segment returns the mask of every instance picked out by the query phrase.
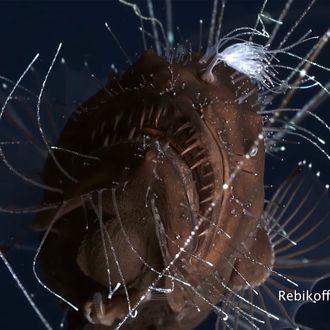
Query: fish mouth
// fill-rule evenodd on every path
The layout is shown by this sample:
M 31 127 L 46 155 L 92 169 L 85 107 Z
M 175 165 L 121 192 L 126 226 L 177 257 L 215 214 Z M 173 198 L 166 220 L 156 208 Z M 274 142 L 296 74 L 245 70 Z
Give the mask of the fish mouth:
M 213 129 L 209 123 L 207 123 L 193 107 L 190 100 L 177 98 L 175 105 L 171 105 L 162 108 L 162 116 L 155 126 L 147 123 L 138 130 L 145 136 L 147 136 L 155 142 L 159 143 L 165 153 L 177 169 L 179 178 L 186 192 L 188 204 L 184 206 L 189 208 L 193 215 L 191 229 L 192 231 L 202 217 L 204 221 L 198 225 L 197 236 L 205 232 L 211 224 L 216 222 L 216 217 L 213 213 L 213 209 L 218 209 L 218 214 L 221 207 L 222 193 L 222 186 L 224 182 L 224 157 L 221 142 L 215 139 Z M 171 116 L 167 115 L 170 113 L 174 114 Z

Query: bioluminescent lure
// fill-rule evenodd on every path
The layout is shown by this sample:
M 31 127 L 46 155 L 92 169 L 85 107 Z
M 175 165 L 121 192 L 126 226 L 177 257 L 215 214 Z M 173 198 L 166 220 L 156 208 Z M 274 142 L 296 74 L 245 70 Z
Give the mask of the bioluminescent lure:
M 35 213 L 33 228 L 43 233 L 40 244 L 34 255 L 32 268 L 38 282 L 68 308 L 67 324 L 69 329 L 195 329 L 213 312 L 216 316 L 215 329 L 279 329 L 283 327 L 300 328 L 294 317 L 298 304 L 292 308 L 278 299 L 276 292 L 302 290 L 330 272 L 328 247 L 329 207 L 327 192 L 304 161 L 285 180 L 269 200 L 265 196 L 264 172 L 266 156 L 277 157 L 291 137 L 309 143 L 328 161 L 330 157 L 324 139 L 302 125 L 302 120 L 308 116 L 329 131 L 329 125 L 313 111 L 329 94 L 329 84 L 320 82 L 310 71 L 317 69 L 327 73 L 330 69 L 314 61 L 330 37 L 329 29 L 320 37 L 315 37 L 308 31 L 290 43 L 291 37 L 314 2 L 308 3 L 299 18 L 275 44 L 293 2 L 289 0 L 277 19 L 266 13 L 267 0 L 263 4 L 254 26 L 237 28 L 226 34 L 222 33 L 227 2 L 214 0 L 208 33 L 205 39 L 200 21 L 200 37 L 196 44 L 189 41 L 177 42 L 173 28 L 172 1 L 166 1 L 166 25 L 155 16 L 152 0 L 146 0 L 146 12 L 133 2 L 118 0 L 139 18 L 144 50 L 133 62 L 109 24 L 104 25 L 130 65 L 122 74 L 113 70 L 105 85 L 92 74 L 93 96 L 83 91 L 75 110 L 68 113 L 60 102 L 50 102 L 44 92 L 55 71 L 62 47 L 60 43 L 37 91 L 25 88 L 22 81 L 38 59 L 38 54 L 16 82 L 2 77 L 6 92 L 2 105 L 0 116 L 2 122 L 11 121 L 21 137 L 14 140 L 10 132 L 3 134 L 0 152 L 5 169 L 15 178 L 40 189 L 42 193 L 40 205 L 30 208 L 2 207 L 3 213 Z M 10 146 L 22 143 L 22 139 L 28 142 L 43 159 L 40 163 L 41 179 L 37 180 L 12 163 L 5 153 Z M 318 94 L 301 109 L 290 107 L 295 91 L 318 87 Z M 34 128 L 26 125 L 19 112 L 19 104 L 34 113 Z M 52 328 L 30 297 L 29 301 L 46 328 Z M 8 268 L 26 296 L 27 292 L 1 252 Z M 295 51 L 302 45 L 311 45 L 304 56 Z M 40 276 L 36 266 L 40 263 L 45 276 Z M 80 80 L 82 75 L 72 72 L 72 79 Z M 47 114 L 49 118 L 46 127 L 41 119 Z

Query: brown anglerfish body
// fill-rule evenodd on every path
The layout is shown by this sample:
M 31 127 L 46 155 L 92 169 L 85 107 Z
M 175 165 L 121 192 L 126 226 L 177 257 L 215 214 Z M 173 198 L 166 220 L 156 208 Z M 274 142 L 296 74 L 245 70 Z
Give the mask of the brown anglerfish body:
M 206 65 L 199 62 L 199 58 L 189 56 L 171 64 L 151 51 L 147 51 L 122 77 L 112 77 L 106 87 L 85 102 L 71 118 L 61 134 L 58 145 L 61 149 L 54 154 L 58 162 L 76 181 L 68 178 L 49 157 L 44 172 L 44 183 L 64 190 L 62 195 L 45 190 L 43 203 L 64 202 L 55 220 L 52 212 L 40 213 L 35 220 L 34 228 L 44 231 L 53 223 L 53 228 L 42 250 L 41 258 L 51 288 L 78 306 L 84 313 L 72 313 L 69 318 L 70 328 L 114 328 L 128 312 L 127 294 L 132 308 L 140 301 L 136 318 L 128 318 L 122 329 L 193 329 L 214 309 L 221 317 L 226 315 L 216 305 L 224 301 L 228 290 L 258 285 L 267 278 L 272 262 L 272 250 L 266 233 L 261 224 L 264 201 L 263 173 L 265 152 L 262 137 L 262 123 L 257 111 L 257 97 L 253 83 L 230 68 L 219 65 L 214 73 L 215 81 L 207 84 L 201 77 Z M 108 300 L 109 278 L 112 289 L 120 282 L 120 288 Z

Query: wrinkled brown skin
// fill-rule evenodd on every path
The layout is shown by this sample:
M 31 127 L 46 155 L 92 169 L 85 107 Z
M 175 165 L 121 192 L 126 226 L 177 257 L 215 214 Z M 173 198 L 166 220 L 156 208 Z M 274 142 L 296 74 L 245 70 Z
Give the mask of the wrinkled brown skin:
M 56 157 L 63 168 L 79 181 L 74 183 L 65 177 L 49 157 L 44 172 L 44 183 L 64 190 L 63 195 L 45 191 L 43 203 L 68 201 L 42 249 L 41 258 L 49 284 L 53 289 L 78 306 L 82 312 L 69 314 L 69 324 L 71 329 L 111 329 L 128 312 L 124 291 L 118 291 L 111 300 L 103 299 L 104 315 L 98 313 L 92 297 L 97 291 L 106 296 L 108 289 L 105 260 L 99 224 L 90 203 L 85 202 L 85 211 L 89 216 L 89 226 L 86 231 L 81 195 L 102 189 L 103 222 L 112 241 L 130 296 L 131 304 L 135 304 L 157 277 L 136 255 L 123 233 L 122 225 L 138 255 L 160 273 L 175 258 L 167 273 L 190 283 L 191 288 L 174 281 L 174 291 L 164 296 L 162 300 L 153 300 L 153 293 L 139 307 L 137 317 L 126 322 L 122 329 L 192 329 L 205 319 L 212 309 L 211 304 L 220 304 L 226 291 L 221 283 L 234 289 L 247 286 L 242 276 L 252 285 L 258 285 L 265 279 L 272 264 L 272 253 L 266 232 L 260 227 L 264 201 L 263 178 L 265 150 L 260 139 L 257 154 L 249 159 L 244 158 L 262 130 L 255 92 L 240 104 L 235 100 L 254 88 L 246 77 L 234 86 L 230 78 L 234 71 L 220 64 L 215 70 L 215 82 L 205 83 L 200 77 L 207 64 L 200 64 L 197 57 L 178 63 L 170 64 L 151 51 L 147 51 L 121 78 L 111 78 L 106 86 L 81 106 L 82 113 L 73 115 L 61 134 L 58 145 L 64 148 L 99 157 L 100 161 L 81 158 L 65 152 L 57 152 Z M 53 218 L 55 212 L 43 212 L 36 217 L 33 228 L 43 231 L 47 229 Z M 110 248 L 108 248 L 112 285 L 122 281 Z M 222 188 L 239 161 L 243 161 L 242 167 L 226 190 Z M 202 216 L 203 220 L 179 257 L 174 258 Z M 149 196 L 156 196 L 155 205 L 166 236 L 162 231 L 150 199 L 146 202 L 146 193 L 149 188 Z M 172 280 L 162 276 L 156 283 L 157 287 L 172 288 Z M 116 188 L 116 199 L 121 221 L 119 221 L 112 200 L 111 188 Z M 196 141 L 198 147 L 182 156 L 181 152 Z M 82 316 L 88 311 L 95 324 L 91 324 Z M 175 131 L 187 122 L 192 128 Z M 198 159 L 203 159 L 203 164 L 191 170 Z M 143 137 L 147 137 L 149 145 L 143 149 Z M 91 195 L 97 206 L 96 192 Z M 209 198 L 209 202 L 199 204 L 204 198 Z M 201 187 L 211 184 L 211 188 L 202 190 Z M 216 204 L 209 212 L 211 202 Z M 255 260 L 267 266 L 262 268 Z M 206 264 L 202 259 L 214 265 Z

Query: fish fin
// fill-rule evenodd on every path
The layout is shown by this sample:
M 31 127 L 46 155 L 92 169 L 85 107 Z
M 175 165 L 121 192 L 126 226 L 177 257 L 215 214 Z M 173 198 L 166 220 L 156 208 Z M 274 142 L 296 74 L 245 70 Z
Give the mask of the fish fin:
M 271 243 L 274 255 L 274 262 L 269 272 L 269 276 L 260 286 L 252 288 L 248 287 L 243 288 L 239 291 L 229 293 L 228 297 L 221 307 L 228 312 L 229 318 L 223 326 L 235 329 L 269 329 L 273 330 L 290 328 L 297 329 L 309 329 L 304 325 L 300 325 L 295 318 L 297 312 L 307 299 L 286 299 L 280 298 L 280 292 L 296 294 L 294 292 L 302 294 L 310 290 L 323 278 L 330 275 L 329 239 L 330 227 L 330 204 L 327 190 L 320 182 L 318 177 L 306 166 L 299 166 L 288 176 L 277 190 L 265 208 L 262 222 Z M 252 261 L 253 255 L 246 254 Z M 258 258 L 254 261 L 258 263 Z

